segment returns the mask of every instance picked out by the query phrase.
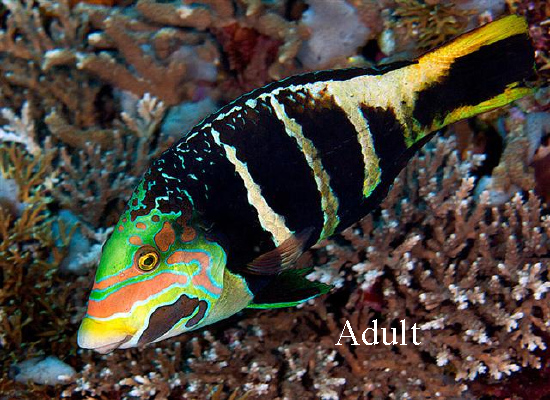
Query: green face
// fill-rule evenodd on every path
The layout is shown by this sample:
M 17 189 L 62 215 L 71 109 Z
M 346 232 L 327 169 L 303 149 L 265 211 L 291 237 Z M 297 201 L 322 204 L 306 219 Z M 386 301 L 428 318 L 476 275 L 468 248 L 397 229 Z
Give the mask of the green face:
M 237 277 L 225 271 L 226 256 L 222 247 L 216 243 L 208 240 L 200 230 L 189 225 L 180 212 L 161 213 L 158 209 L 144 207 L 144 192 L 142 183 L 130 201 L 130 206 L 120 219 L 112 235 L 105 244 L 88 305 L 88 310 L 79 331 L 78 342 L 81 347 L 94 349 L 100 352 L 108 352 L 118 348 L 126 348 L 158 341 L 205 325 L 230 315 L 245 307 L 251 298 L 242 286 L 240 309 L 232 310 L 224 299 L 231 291 Z

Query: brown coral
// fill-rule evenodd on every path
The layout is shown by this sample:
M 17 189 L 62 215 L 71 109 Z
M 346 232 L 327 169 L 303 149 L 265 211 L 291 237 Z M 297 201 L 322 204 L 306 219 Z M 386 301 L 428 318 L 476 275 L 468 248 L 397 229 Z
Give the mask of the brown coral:
M 530 33 L 536 50 L 535 54 L 541 77 L 548 80 L 550 73 L 550 6 L 547 1 L 541 0 L 506 0 L 511 11 L 525 16 L 530 26 Z
M 472 382 L 499 382 L 524 367 L 540 368 L 541 358 L 533 349 L 545 347 L 550 311 L 547 298 L 550 287 L 548 272 L 550 223 L 542 214 L 540 201 L 531 193 L 525 201 L 518 196 L 501 207 L 488 206 L 486 194 L 477 200 L 472 196 L 473 180 L 467 176 L 477 160 L 459 161 L 452 139 L 440 139 L 411 162 L 380 209 L 336 240 L 310 253 L 310 261 L 317 265 L 315 274 L 326 281 L 338 282 L 339 289 L 329 297 L 303 307 L 279 310 L 251 311 L 201 331 L 141 349 L 122 351 L 103 356 L 82 350 L 68 360 L 80 371 L 77 381 L 64 389 L 63 396 L 133 396 L 144 399 L 153 396 L 196 399 L 214 395 L 219 399 L 228 398 L 230 393 L 247 394 L 249 399 L 282 397 L 293 398 L 384 398 L 390 395 L 403 398 L 446 398 L 463 395 Z M 351 346 L 345 339 L 342 346 L 335 346 L 347 319 L 359 333 L 374 320 L 378 319 L 380 326 L 390 328 L 403 319 L 419 327 L 420 346 Z M 69 326 L 74 329 L 83 310 L 82 298 L 73 298 L 69 303 L 79 310 Z
M 226 81 L 223 86 L 237 94 L 249 91 L 262 85 L 269 81 L 268 67 L 274 62 L 280 46 L 282 42 L 261 34 L 253 29 L 240 26 L 236 23 L 217 29 L 213 31 L 223 50 L 229 64 L 229 70 L 234 76 L 233 80 Z M 230 86 L 237 86 L 235 89 Z
M 210 72 L 213 66 L 220 66 L 221 57 L 212 39 L 212 33 L 219 40 L 229 60 L 229 72 L 237 74 L 237 90 L 228 92 L 222 88 L 218 95 L 223 94 L 229 100 L 245 91 L 286 75 L 293 70 L 293 60 L 299 48 L 300 40 L 304 33 L 295 22 L 285 20 L 280 14 L 282 11 L 259 2 L 238 2 L 234 5 L 224 1 L 185 2 L 181 5 L 151 0 L 140 0 L 135 7 L 142 17 L 136 21 L 133 14 L 127 14 L 121 9 L 107 10 L 84 6 L 78 8 L 89 16 L 93 27 L 102 30 L 89 36 L 89 43 L 102 51 L 98 54 L 83 51 L 78 54 L 77 67 L 139 97 L 149 92 L 170 107 L 192 97 L 200 85 L 212 86 L 217 79 L 216 72 Z M 236 46 L 248 42 L 252 47 L 248 50 Z M 192 34 L 185 28 L 194 28 Z M 165 27 L 158 30 L 159 24 Z
M 71 210 L 78 215 L 82 215 L 82 219 L 96 227 L 103 224 L 109 225 L 115 222 L 123 206 L 123 201 L 128 198 L 137 183 L 139 177 L 145 172 L 150 160 L 168 147 L 172 142 L 171 138 L 161 137 L 156 146 L 151 145 L 156 136 L 157 130 L 164 115 L 164 105 L 156 99 L 147 94 L 142 99 L 135 103 L 135 110 L 122 113 L 121 118 L 126 123 L 114 131 L 107 131 L 101 136 L 94 132 L 95 143 L 91 141 L 82 141 L 71 143 L 69 139 L 65 141 L 80 149 L 76 152 L 71 152 L 65 147 L 61 147 L 57 178 L 59 182 L 53 194 L 62 207 Z M 70 128 L 53 113 L 45 120 L 55 136 L 62 135 L 61 129 L 66 130 L 66 135 L 73 135 L 73 140 L 78 140 L 78 136 L 74 137 L 75 130 Z
M 333 322 L 329 319 L 334 335 L 339 335 L 346 318 L 363 330 L 373 318 L 381 319 L 386 327 L 395 326 L 404 319 L 421 327 L 422 346 L 414 347 L 393 346 L 392 350 L 401 356 L 390 361 L 382 355 L 390 350 L 380 346 L 337 349 L 373 385 L 382 380 L 391 387 L 398 384 L 394 379 L 408 378 L 415 385 L 402 388 L 413 398 L 434 395 L 434 376 L 450 374 L 458 381 L 456 385 L 435 386 L 441 397 L 456 395 L 467 387 L 463 382 L 487 375 L 496 381 L 526 366 L 540 368 L 541 359 L 532 352 L 537 348 L 544 349 L 550 314 L 546 295 L 550 288 L 549 276 L 548 219 L 542 216 L 540 200 L 531 192 L 526 203 L 518 196 L 500 209 L 489 206 L 486 192 L 476 205 L 472 196 L 473 181 L 452 168 L 458 161 L 456 154 L 449 151 L 453 148 L 440 139 L 437 148 L 414 160 L 385 201 L 380 217 L 368 217 L 361 222 L 360 229 L 353 229 L 344 234 L 353 247 L 328 246 L 328 250 L 335 258 L 332 267 L 354 264 L 360 281 L 376 270 L 385 298 L 381 314 L 361 308 L 361 290 L 352 294 L 342 316 Z M 400 365 L 401 360 L 416 360 L 421 364 L 422 373 Z M 435 365 L 442 367 L 439 371 L 433 369 Z M 425 363 L 427 354 L 432 362 Z
M 397 36 L 404 40 L 411 40 L 416 43 L 416 47 L 420 49 L 430 49 L 439 45 L 464 31 L 468 25 L 470 19 L 475 13 L 474 11 L 461 9 L 457 8 L 454 3 L 434 1 L 412 0 L 395 0 L 396 5 L 392 15 L 396 18 L 395 30 L 404 33 Z M 400 47 L 403 47 L 404 43 Z
M 51 172 L 52 151 L 32 157 L 15 145 L 6 146 L 0 143 L 0 167 L 2 175 L 16 182 L 18 190 L 17 201 L 21 203 L 21 212 L 14 215 L 11 209 L 0 205 L 0 263 L 2 282 L 0 289 L 0 315 L 1 327 L 0 342 L 5 352 L 20 355 L 24 352 L 29 354 L 40 353 L 39 343 L 58 340 L 59 344 L 53 347 L 69 349 L 70 345 L 67 341 L 67 330 L 71 330 L 59 312 L 61 303 L 66 301 L 73 286 L 68 285 L 55 291 L 52 282 L 60 281 L 55 272 L 57 266 L 64 257 L 75 226 L 58 226 L 58 234 L 54 234 L 53 226 L 55 219 L 48 208 L 51 201 L 46 191 L 48 179 Z M 5 371 L 9 367 L 10 360 L 3 358 L 1 362 Z M 32 322 L 43 319 L 43 326 Z
M 69 4 L 72 7 L 79 3 L 85 3 L 94 5 L 109 6 L 111 7 L 122 3 L 128 2 L 129 1 L 119 0 L 70 0 Z
M 27 90 L 29 95 L 42 100 L 35 102 L 46 109 L 53 108 L 67 113 L 70 120 L 82 127 L 88 127 L 98 123 L 94 104 L 98 97 L 101 87 L 93 83 L 88 76 L 78 71 L 61 69 L 57 66 L 74 59 L 74 54 L 68 49 L 83 49 L 88 26 L 85 20 L 71 11 L 67 0 L 59 2 L 41 1 L 39 5 L 36 1 L 23 2 L 19 0 L 7 2 L 6 28 L 0 31 L 0 50 L 2 78 L 0 84 L 3 92 L 16 93 L 21 89 Z M 19 109 L 23 100 L 14 95 L 15 103 L 6 103 L 11 98 L 2 97 L 2 106 Z

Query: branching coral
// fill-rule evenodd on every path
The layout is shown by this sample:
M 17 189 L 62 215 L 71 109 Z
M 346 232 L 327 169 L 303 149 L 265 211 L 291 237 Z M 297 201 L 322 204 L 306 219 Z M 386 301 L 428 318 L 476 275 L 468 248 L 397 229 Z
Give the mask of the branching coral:
M 157 133 L 165 112 L 164 104 L 147 93 L 142 100 L 127 101 L 127 110 L 121 113 L 121 120 L 116 129 L 104 130 L 77 130 L 66 121 L 56 112 L 52 111 L 45 120 L 51 134 L 42 146 L 47 149 L 52 148 L 51 137 L 59 138 L 69 146 L 60 146 L 59 151 L 49 151 L 48 166 L 51 170 L 46 183 L 52 195 L 62 207 L 73 211 L 85 221 L 96 227 L 110 217 L 105 211 L 110 205 L 116 215 L 122 206 L 121 202 L 126 199 L 151 160 L 168 146 L 174 140 Z M 35 122 L 30 115 L 29 106 L 26 102 L 19 118 L 11 109 L 2 109 L 3 116 L 10 122 L 0 129 L 0 139 L 5 142 L 21 143 L 37 160 L 42 152 L 40 145 L 36 140 Z M 53 159 L 56 166 L 55 170 L 51 167 Z M 22 185 L 30 185 L 22 181 Z M 79 149 L 76 153 L 73 148 Z
M 136 177 L 132 172 L 142 173 L 153 154 L 170 141 L 159 139 L 155 145 L 151 144 L 164 113 L 164 106 L 154 98 L 146 96 L 121 116 L 127 125 L 120 124 L 120 131 L 135 133 L 128 138 L 112 137 L 115 151 L 84 143 L 84 148 L 75 159 L 66 148 L 54 149 L 48 136 L 41 145 L 36 140 L 35 123 L 30 116 L 29 105 L 25 104 L 19 118 L 13 110 L 4 109 L 3 114 L 9 122 L 2 130 L 0 146 L 0 167 L 2 174 L 2 189 L 14 191 L 8 195 L 0 194 L 0 259 L 1 274 L 0 304 L 2 319 L 2 346 L 10 357 L 41 355 L 47 350 L 66 354 L 75 344 L 74 337 L 77 320 L 71 320 L 80 313 L 75 308 L 84 306 L 84 289 L 75 294 L 74 289 L 88 284 L 88 277 L 66 282 L 60 276 L 69 271 L 90 275 L 91 269 L 82 269 L 83 265 L 91 266 L 97 262 L 98 253 L 105 238 L 104 230 L 94 230 L 84 225 L 79 227 L 79 218 L 97 226 L 100 217 L 109 215 L 104 211 L 109 202 L 119 199 L 134 187 Z M 80 217 L 66 218 L 64 212 L 54 211 L 60 206 L 73 210 Z M 5 372 L 11 360 L 2 358 L 2 367 Z M 83 238 L 90 238 L 86 246 L 82 246 Z M 72 243 L 73 235 L 79 238 L 79 243 Z M 65 269 L 67 254 L 72 257 Z M 54 121 L 48 120 L 49 125 L 53 127 Z
M 247 2 L 205 1 L 180 4 L 175 2 L 159 2 L 152 0 L 139 0 L 134 11 L 138 11 L 138 20 L 134 12 L 114 8 L 110 10 L 80 5 L 77 9 L 89 16 L 96 31 L 88 36 L 88 43 L 101 52 L 77 52 L 77 67 L 139 97 L 148 92 L 162 100 L 169 107 L 195 97 L 195 92 L 202 87 L 212 86 L 218 78 L 218 69 L 223 58 L 228 60 L 228 71 L 234 79 L 233 84 L 237 86 L 229 94 L 224 88 L 223 93 L 228 99 L 287 74 L 300 45 L 304 30 L 299 28 L 295 22 L 285 20 L 281 15 L 281 10 L 253 1 Z M 213 37 L 219 40 L 222 48 L 222 55 L 217 49 Z M 249 46 L 241 46 L 245 41 Z
M 506 0 L 511 11 L 525 16 L 529 23 L 531 36 L 536 50 L 536 60 L 539 67 L 540 75 L 548 80 L 550 73 L 550 7 L 547 1 L 541 0 Z
M 41 100 L 36 102 L 46 110 L 51 108 L 65 112 L 72 121 L 82 127 L 89 127 L 97 124 L 97 116 L 95 112 L 95 106 L 101 87 L 90 80 L 88 76 L 78 71 L 57 67 L 73 57 L 72 49 L 83 49 L 85 45 L 84 38 L 88 28 L 85 18 L 80 17 L 70 10 L 68 1 L 54 2 L 48 0 L 30 1 L 9 0 L 4 2 L 8 11 L 5 29 L 0 30 L 0 54 L 2 77 L 0 81 L 3 92 L 16 94 L 20 88 L 27 90 L 30 95 Z M 3 96 L 2 104 L 19 109 L 22 105 L 18 96 Z M 4 103 L 14 98 L 17 103 Z
M 67 299 L 73 285 L 55 289 L 53 283 L 59 279 L 55 274 L 56 267 L 64 257 L 75 226 L 61 226 L 56 237 L 52 232 L 52 225 L 54 218 L 48 207 L 51 202 L 46 189 L 51 167 L 53 152 L 46 152 L 33 158 L 15 145 L 10 146 L 0 143 L 0 168 L 3 176 L 16 182 L 18 190 L 17 201 L 21 203 L 19 214 L 14 215 L 8 207 L 0 206 L 0 266 L 1 270 L 0 306 L 2 337 L 2 346 L 6 356 L 10 354 L 19 356 L 24 353 L 31 355 L 41 351 L 38 343 L 59 340 L 59 344 L 54 346 L 69 349 L 71 344 L 67 340 L 67 330 L 70 330 L 60 312 L 60 307 Z M 2 357 L 2 367 L 5 371 L 11 360 Z M 34 321 L 43 321 L 43 325 L 37 325 Z M 68 306 L 67 313 L 72 309 Z
M 134 108 L 122 113 L 121 117 L 125 124 L 115 131 L 107 131 L 103 141 L 78 143 L 82 148 L 76 155 L 61 147 L 58 175 L 59 184 L 53 194 L 62 206 L 82 216 L 84 220 L 97 227 L 104 217 L 112 223 L 122 208 L 122 203 L 131 193 L 137 183 L 137 180 L 146 169 L 150 161 L 171 143 L 171 138 L 162 137 L 154 147 L 152 143 L 155 138 L 160 122 L 164 115 L 164 104 L 147 94 L 142 99 L 133 103 Z M 65 125 L 57 120 L 58 116 L 52 115 L 46 120 L 51 130 L 58 135 Z
M 68 1 L 54 2 L 47 0 L 24 2 L 12 0 L 5 2 L 7 9 L 4 26 L 0 26 L 0 54 L 2 77 L 0 81 L 0 105 L 19 110 L 29 97 L 33 105 L 32 114 L 33 119 L 46 119 L 52 132 L 38 131 L 38 137 L 43 138 L 54 132 L 54 138 L 72 147 L 83 148 L 86 141 L 110 142 L 114 120 L 122 109 L 116 98 L 121 89 L 132 93 L 139 99 L 149 92 L 169 106 L 188 100 L 199 99 L 206 94 L 195 95 L 194 88 L 198 87 L 198 82 L 214 82 L 218 76 L 213 63 L 217 53 L 212 43 L 205 40 L 205 34 L 192 34 L 183 30 L 168 27 L 160 29 L 153 23 L 138 23 L 118 8 L 104 8 L 81 4 L 71 9 Z M 26 90 L 26 98 L 20 94 Z
M 173 51 L 167 54 L 165 49 L 158 43 L 160 39 L 174 47 L 170 42 L 175 40 L 181 46 L 197 43 L 197 38 L 179 34 L 173 29 L 164 29 L 157 32 L 151 27 L 145 31 L 136 33 L 132 32 L 132 19 L 124 16 L 115 10 L 107 11 L 90 7 L 88 11 L 95 27 L 104 29 L 105 34 L 94 32 L 89 39 L 90 43 L 102 49 L 100 54 L 79 52 L 77 56 L 77 68 L 97 76 L 102 80 L 110 83 L 114 86 L 133 93 L 140 98 L 146 93 L 151 93 L 155 96 L 160 98 L 169 105 L 174 105 L 191 96 L 186 91 L 185 81 L 196 78 L 190 73 L 192 58 L 198 55 L 193 52 L 179 56 Z M 128 65 L 118 61 L 107 49 L 115 47 Z M 149 53 L 160 48 L 164 51 L 160 54 L 171 55 L 164 59 Z M 144 43 L 153 44 L 152 48 L 143 47 Z
M 0 141 L 5 142 L 11 142 L 23 144 L 30 154 L 38 156 L 41 151 L 38 143 L 37 142 L 34 122 L 30 114 L 29 103 L 25 102 L 21 111 L 21 118 L 17 117 L 12 110 L 8 108 L 4 108 L 1 110 L 3 118 L 7 120 L 9 123 L 0 129 Z
M 335 240 L 309 253 L 309 261 L 317 264 L 317 275 L 339 287 L 332 295 L 298 308 L 249 312 L 203 330 L 148 347 L 102 355 L 81 350 L 72 362 L 79 372 L 76 381 L 63 389 L 63 396 L 125 397 L 212 398 L 223 399 L 246 393 L 248 399 L 281 397 L 306 399 L 321 398 L 447 398 L 467 395 L 470 385 L 482 382 L 499 382 L 527 367 L 538 368 L 542 359 L 539 350 L 547 345 L 550 285 L 548 277 L 550 221 L 543 215 L 540 200 L 531 193 L 498 207 L 489 205 L 486 193 L 477 201 L 472 194 L 474 180 L 468 176 L 478 159 L 460 162 L 453 139 L 440 139 L 412 162 L 400 177 L 381 209 Z M 361 331 L 372 324 L 374 318 L 384 328 L 398 327 L 403 318 L 409 327 L 417 323 L 419 346 L 401 345 L 352 346 L 349 337 L 337 346 L 345 321 L 349 320 L 360 340 Z M 70 325 L 75 328 L 83 307 L 83 298 L 71 299 L 71 307 L 79 307 Z
M 414 398 L 432 395 L 435 387 L 444 398 L 467 388 L 464 383 L 444 385 L 442 389 L 434 385 L 433 377 L 449 374 L 458 382 L 466 382 L 484 374 L 497 381 L 525 366 L 540 368 L 540 358 L 532 351 L 547 348 L 546 338 L 549 332 L 550 309 L 548 305 L 550 250 L 550 221 L 541 214 L 541 202 L 531 191 L 525 201 L 517 194 L 512 201 L 499 208 L 489 205 L 487 192 L 476 203 L 471 195 L 474 180 L 466 177 L 472 164 L 460 163 L 448 140 L 439 140 L 436 148 L 415 159 L 398 181 L 383 205 L 381 215 L 366 217 L 358 227 L 347 231 L 344 235 L 352 247 L 329 245 L 326 250 L 335 258 L 330 264 L 334 269 L 355 264 L 359 282 L 378 270 L 377 282 L 384 296 L 380 313 L 362 308 L 363 288 L 353 293 L 341 317 L 328 320 L 334 335 L 340 335 L 344 321 L 349 320 L 361 332 L 375 318 L 382 320 L 385 327 L 397 327 L 402 319 L 419 325 L 422 344 L 416 347 L 393 346 L 389 349 L 379 346 L 337 349 L 372 388 L 384 381 L 383 387 L 401 388 Z M 421 365 L 420 370 L 405 367 L 400 362 L 414 362 L 415 358 Z M 382 356 L 393 351 L 399 355 L 398 360 Z M 411 382 L 401 386 L 396 379 Z
M 490 199 L 493 204 L 501 204 L 513 197 L 516 192 L 536 190 L 538 194 L 547 199 L 547 193 L 545 179 L 548 179 L 545 174 L 547 167 L 545 144 L 550 128 L 550 114 L 543 112 L 526 113 L 515 106 L 497 120 L 496 129 L 503 138 L 505 146 L 503 153 L 497 155 L 499 159 L 498 163 L 492 171 L 490 176 L 483 177 L 476 191 L 488 190 L 490 194 Z M 493 151 L 486 144 L 475 150 L 485 152 Z M 532 100 L 523 102 L 533 108 Z M 471 149 L 473 144 L 468 143 Z
M 393 12 L 393 16 L 396 20 L 395 25 L 395 31 L 403 31 L 403 35 L 397 35 L 403 39 L 416 41 L 416 47 L 420 49 L 429 49 L 441 44 L 452 37 L 457 35 L 465 30 L 469 23 L 469 19 L 474 13 L 473 11 L 457 8 L 453 3 L 434 1 L 412 0 L 396 0 L 396 6 Z

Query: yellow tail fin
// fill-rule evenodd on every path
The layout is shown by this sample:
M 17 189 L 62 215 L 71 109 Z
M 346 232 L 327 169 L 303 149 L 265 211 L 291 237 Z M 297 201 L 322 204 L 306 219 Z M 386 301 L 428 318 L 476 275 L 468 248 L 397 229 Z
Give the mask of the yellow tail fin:
M 534 76 L 534 51 L 529 37 L 527 24 L 523 18 L 515 15 L 510 15 L 467 33 L 419 58 L 417 63 L 408 67 L 418 69 L 415 74 L 422 82 L 421 89 L 417 92 L 413 107 L 414 128 L 419 139 L 427 133 L 459 120 L 505 105 L 532 92 L 525 82 Z

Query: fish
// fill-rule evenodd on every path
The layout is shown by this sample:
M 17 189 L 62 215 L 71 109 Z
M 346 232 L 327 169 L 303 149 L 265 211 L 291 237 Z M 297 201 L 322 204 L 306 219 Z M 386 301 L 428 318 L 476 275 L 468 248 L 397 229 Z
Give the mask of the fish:
M 221 321 L 246 308 L 272 308 L 293 306 L 328 292 L 331 286 L 305 278 L 310 270 L 296 267 L 296 261 L 308 248 L 344 230 L 380 205 L 396 177 L 412 156 L 442 128 L 449 124 L 505 105 L 534 91 L 532 80 L 536 74 L 533 47 L 524 18 L 512 14 L 464 34 L 414 60 L 398 62 L 373 68 L 357 68 L 311 72 L 276 81 L 242 96 L 206 118 L 152 163 L 133 193 L 103 249 L 85 314 L 77 335 L 78 346 L 104 353 L 153 343 Z

